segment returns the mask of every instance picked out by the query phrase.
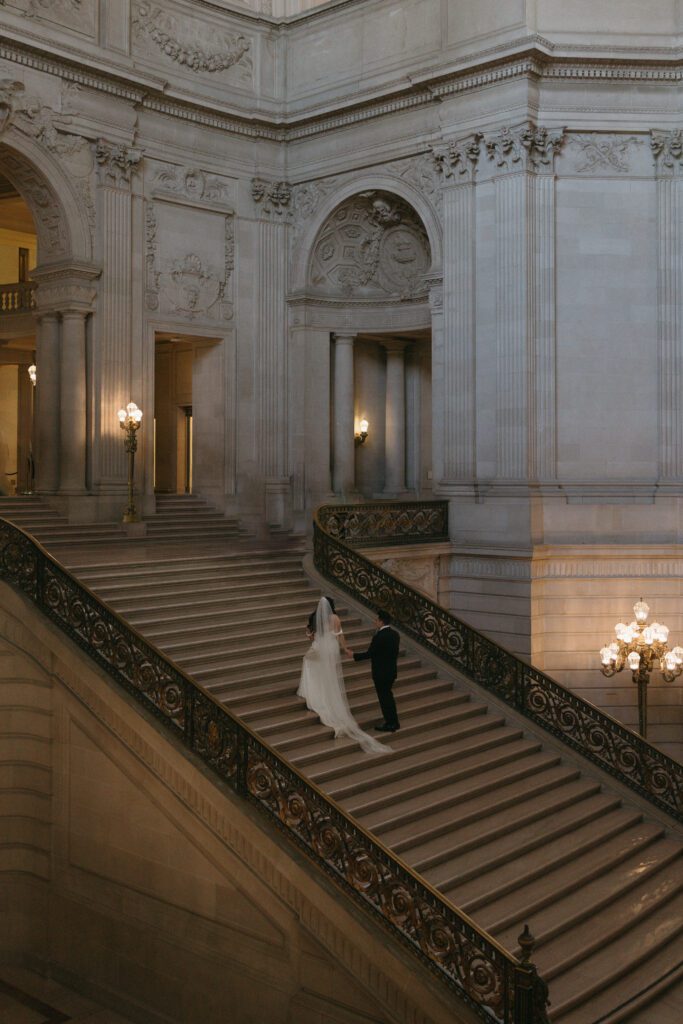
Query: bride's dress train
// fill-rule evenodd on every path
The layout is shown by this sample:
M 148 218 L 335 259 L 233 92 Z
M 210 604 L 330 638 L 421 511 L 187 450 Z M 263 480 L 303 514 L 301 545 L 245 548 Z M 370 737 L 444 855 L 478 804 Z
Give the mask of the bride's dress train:
M 340 627 L 336 632 L 334 627 L 340 625 L 326 598 L 321 598 L 316 613 L 316 633 L 311 647 L 304 657 L 298 695 L 304 699 L 309 709 L 315 712 L 323 724 L 334 730 L 335 737 L 347 736 L 360 744 L 363 750 L 369 753 L 386 753 L 390 751 L 389 747 L 369 735 L 358 726 L 350 710 L 345 691 L 338 638 L 341 633 Z

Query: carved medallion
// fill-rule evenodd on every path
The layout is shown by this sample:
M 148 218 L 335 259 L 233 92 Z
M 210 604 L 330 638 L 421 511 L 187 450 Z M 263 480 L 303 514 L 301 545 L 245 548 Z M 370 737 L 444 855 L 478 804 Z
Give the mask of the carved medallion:
M 311 282 L 317 290 L 328 294 L 361 297 L 392 296 L 406 300 L 426 293 L 425 274 L 431 263 L 429 247 L 424 228 L 412 209 L 398 198 L 387 193 L 373 191 L 355 196 L 335 210 L 321 230 L 313 249 L 311 265 Z

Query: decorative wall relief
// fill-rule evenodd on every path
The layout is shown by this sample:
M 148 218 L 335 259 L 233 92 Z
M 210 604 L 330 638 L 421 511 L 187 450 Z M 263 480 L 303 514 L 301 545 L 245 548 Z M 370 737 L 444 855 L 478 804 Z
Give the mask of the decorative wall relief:
M 10 124 L 14 114 L 18 99 L 24 91 L 24 86 L 22 82 L 12 80 L 11 78 L 0 79 L 0 136 Z
M 159 308 L 159 279 L 160 275 L 157 269 L 157 245 L 156 241 L 157 231 L 157 222 L 155 210 L 153 204 L 148 203 L 146 207 L 145 220 L 145 252 L 146 282 L 145 303 L 148 310 L 155 311 Z
M 151 53 L 160 54 L 193 72 L 214 74 L 238 69 L 238 77 L 251 79 L 252 61 L 250 54 L 251 40 L 242 35 L 231 35 L 218 30 L 210 23 L 178 16 L 154 4 L 134 2 L 132 23 L 135 40 Z
M 548 129 L 527 123 L 512 127 L 506 127 L 486 138 L 485 144 L 490 159 L 495 160 L 497 167 L 510 171 L 521 170 L 541 171 L 545 169 L 552 170 L 555 157 L 561 148 L 564 137 L 565 128 Z
M 579 150 L 579 155 L 574 167 L 575 173 L 608 172 L 627 173 L 630 169 L 629 152 L 633 147 L 642 146 L 644 142 L 635 136 L 627 136 L 612 134 L 592 133 L 588 134 L 571 134 L 567 136 L 567 145 Z
M 235 256 L 234 221 L 233 214 L 223 215 L 207 211 L 189 210 L 184 207 L 160 202 L 155 204 L 148 203 L 146 211 L 146 305 L 148 310 L 190 321 L 204 321 L 229 320 L 233 318 L 232 284 Z M 184 240 L 190 234 L 188 218 L 192 219 L 197 244 L 182 256 L 177 255 Z
M 232 190 L 230 181 L 217 175 L 207 173 L 197 167 L 181 167 L 169 165 L 161 165 L 159 170 L 155 169 L 151 187 L 154 195 L 159 196 L 178 197 L 193 203 L 208 203 L 229 206 L 232 198 Z
M 268 216 L 282 217 L 289 212 L 292 193 L 292 188 L 287 182 L 283 181 L 274 182 L 256 177 L 251 181 L 251 192 L 252 198 L 260 212 Z
M 71 30 L 91 37 L 95 34 L 96 20 L 96 0 L 17 0 L 16 4 L 26 18 L 48 21 Z
M 344 203 L 332 213 L 319 233 L 311 257 L 310 280 L 314 288 L 324 294 L 358 298 L 373 297 L 409 299 L 427 295 L 427 288 L 424 277 L 431 263 L 429 244 L 424 228 L 413 210 L 394 195 L 377 190 L 357 195 Z
M 474 179 L 481 149 L 480 142 L 483 137 L 479 134 L 475 134 L 462 139 L 430 147 L 435 169 L 442 179 L 447 180 L 449 184 L 468 183 Z
M 683 170 L 683 129 L 676 129 L 668 131 L 652 130 L 650 142 L 652 152 L 655 162 L 655 167 L 659 173 L 672 175 Z
M 95 151 L 95 158 L 101 184 L 112 185 L 119 188 L 130 184 L 131 174 L 138 166 L 142 158 L 142 151 L 120 144 L 110 143 L 103 139 L 97 139 Z

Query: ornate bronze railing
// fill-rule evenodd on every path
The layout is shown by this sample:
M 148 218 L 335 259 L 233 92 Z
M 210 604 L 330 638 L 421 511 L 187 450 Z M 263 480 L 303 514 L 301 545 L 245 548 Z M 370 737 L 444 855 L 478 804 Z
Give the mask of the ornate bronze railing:
M 26 283 L 21 282 L 17 283 L 7 284 L 0 285 L 0 314 L 7 314 L 32 311 L 35 307 L 35 285 L 31 283 Z
M 327 534 L 336 539 L 352 545 L 364 544 L 374 546 L 408 544 L 419 542 L 439 542 L 448 540 L 448 503 L 444 501 L 422 502 L 394 502 L 322 506 L 318 511 L 318 521 Z
M 496 644 L 404 582 L 399 581 L 351 547 L 344 520 L 348 507 L 354 546 L 362 542 L 374 545 L 377 508 L 367 520 L 369 537 L 363 537 L 364 506 L 323 506 L 316 514 L 314 524 L 314 558 L 317 569 L 332 582 L 369 607 L 380 607 L 389 612 L 396 625 L 407 635 L 528 718 L 679 821 L 683 821 L 683 767 L 610 716 Z M 430 503 L 402 503 L 396 506 L 404 520 L 409 516 L 407 505 L 415 506 L 414 520 L 422 508 L 421 522 Z M 416 530 L 410 540 L 414 543 L 442 539 Z M 390 524 L 393 506 L 387 503 L 383 523 Z M 404 528 L 402 537 L 410 533 Z
M 486 1021 L 501 1024 L 548 1024 L 546 1010 L 547 988 L 529 960 L 530 940 L 527 931 L 519 938 L 524 957 L 519 961 L 426 883 L 231 713 L 74 578 L 23 531 L 0 518 L 0 577 L 24 594 L 118 684 L 126 690 L 239 796 L 255 807 L 375 919 L 380 922 L 434 974 Z

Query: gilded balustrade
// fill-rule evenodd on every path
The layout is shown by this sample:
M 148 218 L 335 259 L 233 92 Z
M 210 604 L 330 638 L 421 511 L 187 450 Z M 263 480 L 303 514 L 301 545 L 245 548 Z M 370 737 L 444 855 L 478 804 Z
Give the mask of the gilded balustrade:
M 528 718 L 679 821 L 683 821 L 683 767 L 610 716 L 496 644 L 434 602 L 364 557 L 356 548 L 364 543 L 373 546 L 390 536 L 392 520 L 400 525 L 397 532 L 403 543 L 423 543 L 444 540 L 445 502 L 405 502 L 368 505 L 321 506 L 314 520 L 314 558 L 316 567 L 326 578 L 364 604 L 385 609 L 401 631 Z
M 21 592 L 109 675 L 175 735 L 239 796 L 249 802 L 443 982 L 489 1024 L 549 1024 L 546 1013 L 547 987 L 529 960 L 531 940 L 527 932 L 519 938 L 525 956 L 519 961 L 447 901 L 226 709 L 82 585 L 18 527 L 0 519 L 0 577 Z M 317 527 L 316 549 L 325 550 L 328 541 L 350 551 Z M 421 516 L 422 525 L 431 521 L 433 531 L 437 519 Z M 407 538 L 413 529 L 404 523 Z

